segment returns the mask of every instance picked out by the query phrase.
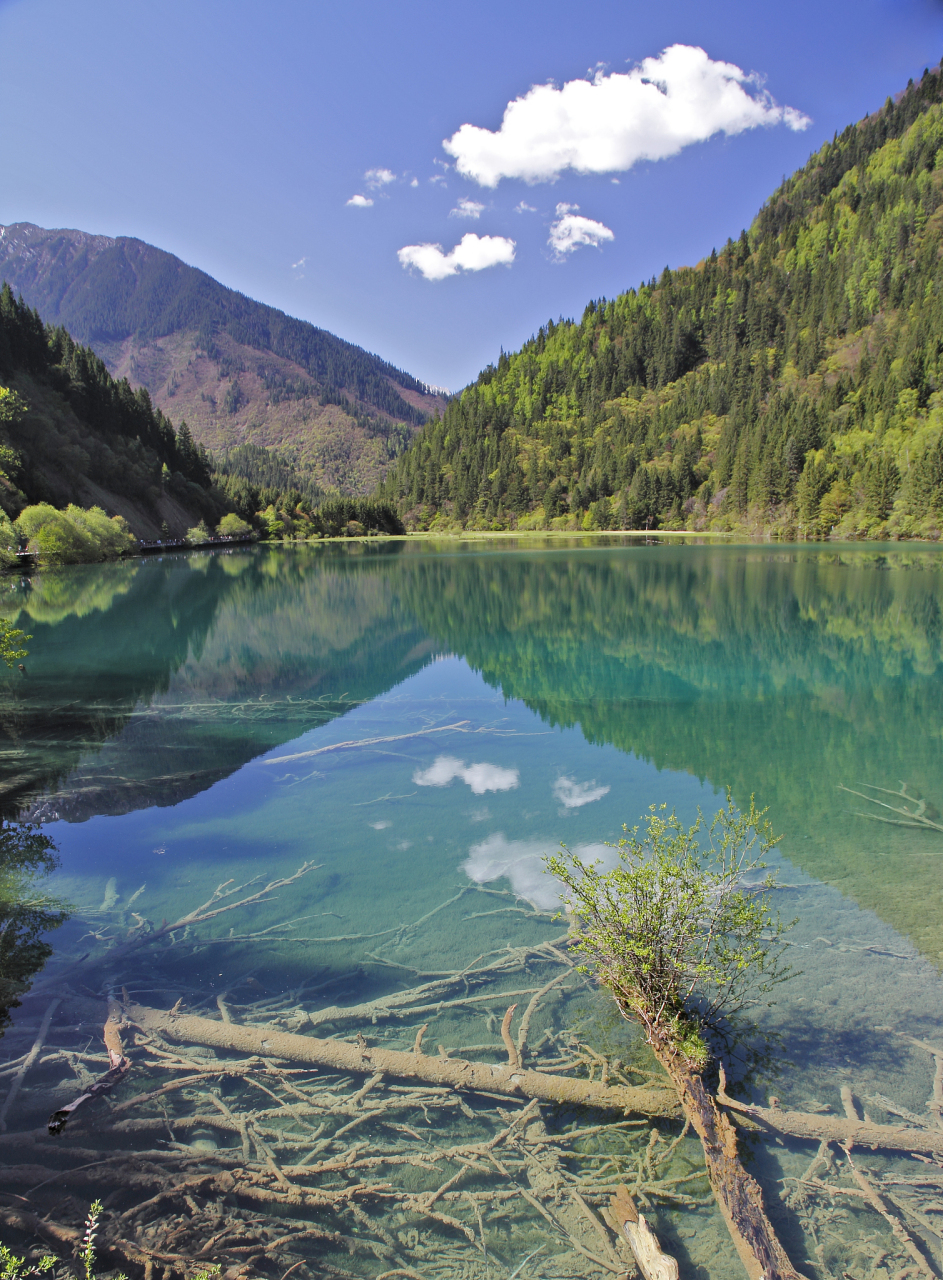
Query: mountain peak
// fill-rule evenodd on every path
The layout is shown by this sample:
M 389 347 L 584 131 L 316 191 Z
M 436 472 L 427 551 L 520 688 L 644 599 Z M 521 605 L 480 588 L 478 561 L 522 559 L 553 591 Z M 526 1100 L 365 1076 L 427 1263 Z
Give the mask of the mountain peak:
M 407 373 L 331 333 L 243 295 L 169 253 L 139 239 L 98 235 L 75 229 L 45 229 L 26 221 L 0 227 L 0 276 L 48 323 L 64 326 L 74 338 L 93 347 L 114 375 L 146 388 L 155 404 L 175 420 L 186 419 L 197 441 L 217 451 L 248 443 L 287 451 L 325 487 L 353 493 L 370 493 L 425 420 L 445 403 L 444 397 Z

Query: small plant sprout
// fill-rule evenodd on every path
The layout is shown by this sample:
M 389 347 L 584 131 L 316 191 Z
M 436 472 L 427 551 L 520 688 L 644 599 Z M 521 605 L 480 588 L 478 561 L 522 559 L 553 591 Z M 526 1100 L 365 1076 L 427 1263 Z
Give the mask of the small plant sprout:
M 8 1247 L 0 1244 L 0 1280 L 32 1280 L 49 1272 L 56 1264 L 58 1259 L 51 1255 L 45 1255 L 35 1264 L 30 1263 L 23 1257 L 18 1257 L 11 1252 Z
M 766 869 L 765 857 L 777 842 L 764 810 L 757 810 L 752 796 L 748 813 L 740 813 L 727 790 L 727 803 L 708 826 L 699 811 L 697 821 L 688 828 L 664 806 L 651 806 L 642 830 L 637 826 L 616 844 L 619 862 L 609 870 L 585 862 L 566 848 L 548 860 L 547 869 L 565 885 L 565 911 L 579 923 L 573 946 L 586 960 L 580 971 L 593 974 L 611 993 L 624 1017 L 639 1021 L 657 1055 L 695 1072 L 703 1072 L 711 1060 L 704 1032 L 718 1029 L 726 1019 L 767 994 L 793 973 L 783 962 L 783 934 L 791 927 L 772 912 L 768 890 L 775 886 L 771 874 L 758 881 L 752 874 Z
M 94 1200 L 90 1206 L 79 1256 L 85 1272 L 85 1280 L 94 1280 L 94 1242 L 102 1210 L 102 1204 L 100 1200 Z

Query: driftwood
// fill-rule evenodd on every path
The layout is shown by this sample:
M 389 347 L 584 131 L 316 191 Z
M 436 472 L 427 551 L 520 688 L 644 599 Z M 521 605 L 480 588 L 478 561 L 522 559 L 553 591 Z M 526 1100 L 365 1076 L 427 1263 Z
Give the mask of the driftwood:
M 784 1110 L 778 1107 L 765 1108 L 744 1103 L 727 1095 L 724 1076 L 721 1071 L 721 1086 L 716 1097 L 723 1106 L 768 1130 L 805 1140 L 835 1142 L 843 1146 L 855 1146 L 943 1156 L 943 1129 L 938 1130 L 878 1124 L 867 1121 Z
M 668 1051 L 653 1043 L 653 1048 L 675 1085 L 685 1115 L 701 1139 L 711 1186 L 733 1242 L 751 1280 L 802 1280 L 779 1241 L 764 1209 L 760 1187 L 740 1161 L 736 1131 L 731 1121 L 707 1087 L 701 1075 L 682 1064 L 680 1057 L 670 1057 Z
M 21 1209 L 0 1209 L 0 1225 L 41 1239 L 61 1255 L 76 1256 L 83 1242 L 83 1234 L 80 1230 L 62 1225 Z M 97 1238 L 95 1246 L 96 1260 L 108 1270 L 120 1267 L 130 1270 L 143 1270 L 147 1275 L 153 1265 L 150 1256 L 128 1241 L 108 1241 Z M 182 1269 L 169 1268 L 170 1274 L 185 1276 L 186 1272 Z
M 640 1270 L 645 1280 L 679 1280 L 679 1270 L 677 1261 L 662 1250 L 655 1234 L 648 1225 L 643 1215 L 639 1214 L 631 1195 L 624 1186 L 620 1186 L 616 1194 L 611 1197 L 609 1208 L 609 1218 L 616 1231 L 627 1240 Z
M 529 1097 L 551 1102 L 567 1102 L 651 1117 L 678 1117 L 680 1110 L 675 1093 L 667 1088 L 612 1085 L 521 1068 L 432 1055 L 368 1047 L 362 1037 L 355 1043 L 240 1025 L 128 1003 L 125 1011 L 129 1019 L 147 1031 L 160 1031 L 183 1042 L 237 1051 L 249 1056 L 264 1056 L 372 1075 L 376 1073 L 512 1097 Z M 826 1142 L 943 1156 L 943 1130 L 910 1128 L 751 1105 L 728 1096 L 722 1074 L 717 1103 L 762 1129 L 806 1141 Z M 102 1007 L 88 1002 L 72 1001 L 97 1010 Z
M 354 1043 L 226 1023 L 192 1015 L 176 1014 L 130 1003 L 125 1012 L 130 1021 L 147 1032 L 160 1032 L 173 1039 L 211 1047 L 370 1074 L 382 1073 L 460 1089 L 561 1103 L 570 1103 L 653 1116 L 677 1116 L 677 1102 L 671 1090 L 604 1084 L 521 1068 L 511 1063 L 493 1064 L 371 1047 L 361 1035 Z
M 110 1092 L 116 1085 L 122 1082 L 131 1069 L 130 1059 L 109 1050 L 109 1059 L 111 1063 L 111 1069 L 65 1106 L 53 1112 L 47 1124 L 48 1131 L 51 1136 L 57 1136 L 62 1133 L 68 1121 L 77 1109 L 85 1103 Z
M 666 1088 L 612 1085 L 498 1064 L 471 1062 L 460 1059 L 369 1047 L 363 1038 L 354 1043 L 233 1024 L 131 1004 L 126 1007 L 127 1017 L 147 1031 L 159 1031 L 184 1042 L 308 1064 L 331 1066 L 356 1073 L 383 1074 L 435 1084 L 553 1102 L 566 1102 L 653 1117 L 678 1116 L 679 1108 L 675 1093 Z M 716 1102 L 770 1131 L 807 1141 L 832 1141 L 882 1149 L 943 1155 L 943 1131 L 842 1120 L 836 1117 L 748 1105 L 726 1095 L 723 1078 Z

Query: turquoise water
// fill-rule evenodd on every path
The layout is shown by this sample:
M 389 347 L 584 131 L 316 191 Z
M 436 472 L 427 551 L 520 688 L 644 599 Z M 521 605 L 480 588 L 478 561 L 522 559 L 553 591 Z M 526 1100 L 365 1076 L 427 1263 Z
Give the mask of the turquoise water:
M 52 997 L 126 990 L 142 1003 L 298 1030 L 326 1004 L 354 1005 L 561 935 L 556 890 L 541 861 L 561 845 L 599 856 L 653 803 L 665 803 L 687 821 L 718 808 L 728 785 L 741 806 L 754 793 L 784 837 L 774 859 L 799 976 L 759 1018 L 774 1050 L 742 1087 L 805 1111 L 843 1115 L 842 1085 L 881 1123 L 901 1108 L 930 1125 L 935 1058 L 925 1046 L 943 1047 L 943 782 L 942 555 L 934 549 L 665 546 L 602 538 L 572 545 L 394 544 L 197 554 L 49 574 L 9 591 L 5 613 L 32 634 L 25 670 L 4 680 L 2 796 L 9 812 L 39 820 L 60 851 L 52 887 L 77 909 L 51 940 L 56 952 L 0 1047 L 10 1062 L 25 1051 Z M 224 1267 L 253 1255 L 245 1224 L 253 1216 L 344 1227 L 349 1243 L 299 1239 L 274 1249 L 272 1224 L 252 1227 L 276 1261 L 258 1274 L 394 1274 L 508 1276 L 536 1248 L 520 1276 L 610 1275 L 600 1234 L 557 1187 L 545 1204 L 553 1223 L 513 1189 L 544 1196 L 531 1152 L 507 1182 L 474 1166 L 465 1200 L 440 1200 L 475 1239 L 401 1199 L 372 1199 L 366 1220 L 321 1208 L 251 1210 L 237 1196 L 185 1209 L 176 1248 L 210 1238 L 214 1214 L 237 1226 Z M 809 1274 L 884 1280 L 909 1265 L 883 1219 L 858 1200 L 795 1192 L 816 1146 L 764 1144 L 752 1156 L 772 1215 L 794 1259 Z M 496 975 L 480 1001 L 363 1026 L 325 1023 L 319 1032 L 410 1049 L 420 1021 L 430 1022 L 426 1046 L 499 1062 L 502 1011 L 555 976 L 543 957 Z M 635 1083 L 654 1070 L 636 1036 L 586 983 L 571 975 L 535 1011 L 529 1043 L 543 1063 L 570 1061 L 584 1075 L 594 1053 L 619 1057 Z M 742 1274 L 698 1171 L 698 1146 L 685 1137 L 662 1166 L 662 1176 L 694 1180 L 649 1196 L 652 1216 L 689 1275 Z M 128 1153 L 206 1142 L 204 1161 L 244 1155 L 237 1130 L 196 1129 L 187 1119 L 211 1105 L 179 1090 L 135 1113 L 164 1127 L 99 1134 L 77 1117 L 55 1151 L 39 1142 L 32 1163 L 65 1170 L 67 1143 L 120 1164 Z M 83 1077 L 78 1052 L 101 1053 L 64 998 L 47 1045 L 5 1120 L 10 1131 L 32 1132 Z M 376 1145 L 395 1141 L 416 1193 L 435 1190 L 455 1166 L 433 1173 L 408 1165 L 417 1123 L 454 1143 L 498 1131 L 500 1109 L 427 1111 L 395 1130 L 360 1126 Z M 561 1143 L 570 1169 L 598 1168 L 633 1186 L 643 1169 L 648 1126 Z M 314 866 L 264 900 L 128 948 L 207 901 L 217 887 L 290 878 L 306 862 Z M 930 1177 L 908 1227 L 939 1275 L 943 1199 Z M 314 1149 L 293 1120 L 292 1138 L 267 1140 L 281 1168 Z M 542 1108 L 552 1133 L 598 1124 L 604 1116 Z M 914 1162 L 867 1153 L 875 1177 L 912 1179 Z M 147 1216 L 131 1220 L 140 1244 L 175 1252 Z M 591 1207 L 605 1204 L 603 1174 L 580 1185 Z M 91 1193 L 63 1173 L 56 1194 L 89 1200 Z M 167 1081 L 141 1061 L 137 1089 Z M 249 1105 L 231 1083 L 221 1093 L 226 1106 Z M 115 1212 L 132 1206 L 116 1185 Z

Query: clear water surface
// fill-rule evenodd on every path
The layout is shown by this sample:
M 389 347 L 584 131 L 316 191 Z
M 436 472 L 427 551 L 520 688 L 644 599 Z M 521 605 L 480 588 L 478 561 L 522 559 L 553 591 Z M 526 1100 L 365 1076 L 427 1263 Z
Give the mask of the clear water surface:
M 124 988 L 140 1002 L 303 1031 L 305 1011 L 360 1003 L 562 935 L 542 857 L 560 846 L 601 852 L 651 805 L 665 803 L 686 820 L 719 807 L 726 786 L 742 806 L 753 793 L 785 835 L 775 857 L 799 975 L 760 1017 L 773 1049 L 742 1085 L 751 1096 L 823 1115 L 843 1115 L 842 1085 L 876 1121 L 939 1125 L 929 1101 L 943 1056 L 943 613 L 943 555 L 933 548 L 794 548 L 646 545 L 606 537 L 577 544 L 376 544 L 183 555 L 49 573 L 8 593 L 4 611 L 32 634 L 26 668 L 3 680 L 2 798 L 8 813 L 38 819 L 61 853 L 52 887 L 77 909 L 51 940 L 57 951 L 0 1044 L 0 1059 L 14 1063 L 28 1049 L 52 997 L 64 1001 L 5 1121 L 9 1133 L 40 1133 L 48 1112 L 96 1074 L 94 1030 L 68 1012 L 68 998 Z M 467 1196 L 444 1192 L 435 1218 L 418 1203 L 461 1166 L 408 1164 L 420 1144 L 480 1141 L 508 1122 L 512 1102 L 424 1112 L 361 1123 L 362 1144 L 404 1155 L 383 1174 L 401 1195 L 365 1199 L 357 1210 L 250 1205 L 236 1195 L 173 1209 L 181 1218 L 129 1218 L 139 1243 L 170 1255 L 217 1220 L 223 1269 L 248 1260 L 250 1274 L 353 1275 L 579 1276 L 617 1273 L 598 1232 L 561 1189 L 579 1168 L 583 1199 L 598 1213 L 613 1180 L 644 1188 L 648 1125 L 574 1139 L 546 1186 L 532 1153 L 504 1171 L 468 1165 Z M 351 1148 L 296 1116 L 280 1146 L 275 1119 L 255 1120 L 262 1145 L 181 1119 L 213 1106 L 191 1089 L 133 1112 L 164 1127 L 98 1133 L 92 1111 L 52 1147 L 38 1135 L 29 1162 L 58 1176 L 43 1210 L 86 1204 L 94 1190 L 69 1175 L 68 1144 L 120 1166 L 128 1151 L 189 1151 L 204 1167 L 286 1167 Z M 802 1185 L 816 1145 L 765 1142 L 751 1156 L 774 1222 L 806 1274 L 868 1280 L 902 1275 L 913 1261 L 870 1205 Z M 564 981 L 535 1010 L 529 1045 L 586 1075 L 597 1054 L 617 1058 L 633 1083 L 657 1069 L 603 997 L 575 978 Z M 739 1276 L 742 1270 L 701 1180 L 697 1144 L 685 1137 L 660 1166 L 664 1194 L 647 1193 L 650 1214 L 687 1275 Z M 555 973 L 537 960 L 494 981 L 493 998 L 366 1026 L 327 1023 L 315 1032 L 411 1048 L 418 1022 L 430 1022 L 426 1047 L 499 1062 L 505 992 L 534 990 Z M 876 1179 L 925 1177 L 906 1221 L 931 1270 L 941 1274 L 941 1165 L 866 1153 Z M 265 900 L 131 951 L 121 943 L 191 912 L 221 884 L 290 877 L 307 861 L 317 866 Z M 539 1122 L 559 1136 L 608 1117 L 542 1107 Z M 167 1075 L 142 1065 L 100 1113 Z M 217 1113 L 246 1106 L 243 1081 L 216 1083 Z M 10 1170 L 5 1191 L 23 1195 L 40 1178 Z M 135 1196 L 115 1187 L 114 1210 L 128 1213 Z M 681 1131 L 668 1120 L 657 1129 L 663 1148 Z M 364 1081 L 324 1077 L 337 1094 Z M 345 1237 L 303 1236 L 306 1222 Z M 328 1191 L 355 1179 L 333 1172 Z

